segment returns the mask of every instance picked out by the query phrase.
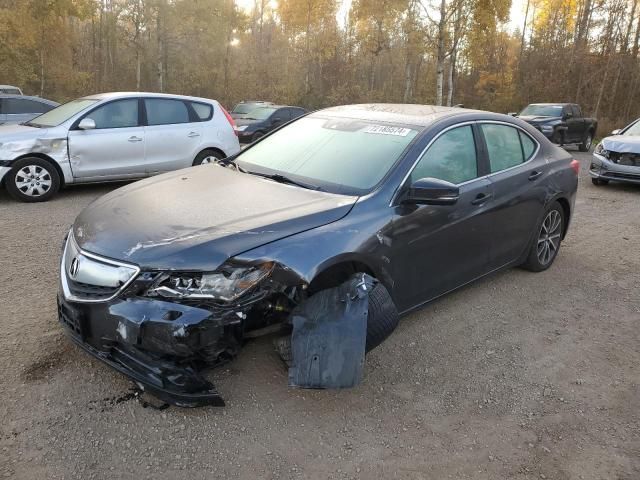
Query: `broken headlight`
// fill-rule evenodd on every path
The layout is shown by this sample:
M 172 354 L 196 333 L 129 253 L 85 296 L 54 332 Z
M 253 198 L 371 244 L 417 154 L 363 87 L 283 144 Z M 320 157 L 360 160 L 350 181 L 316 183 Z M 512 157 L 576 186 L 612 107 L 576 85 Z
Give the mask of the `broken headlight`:
M 147 295 L 178 299 L 182 299 L 232 301 L 236 299 L 259 283 L 273 271 L 274 264 L 270 262 L 255 266 L 242 267 L 229 265 L 214 273 L 173 273 L 162 277 L 158 283 L 147 291 Z
M 594 151 L 595 154 L 598 154 L 605 157 L 605 158 L 609 158 L 609 151 L 607 151 L 604 147 L 602 143 L 599 143 L 596 147 Z

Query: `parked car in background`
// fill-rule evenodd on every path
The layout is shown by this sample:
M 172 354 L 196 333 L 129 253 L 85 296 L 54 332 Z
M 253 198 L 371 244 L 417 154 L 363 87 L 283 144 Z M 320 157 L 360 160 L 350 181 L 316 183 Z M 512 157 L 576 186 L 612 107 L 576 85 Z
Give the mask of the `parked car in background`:
M 278 351 L 290 362 L 289 383 L 310 388 L 354 386 L 366 353 L 385 339 L 397 325 L 399 316 L 492 272 L 519 265 L 536 272 L 548 269 L 556 259 L 571 219 L 578 182 L 579 162 L 524 122 L 501 114 L 445 107 L 373 104 L 328 108 L 297 119 L 229 159 L 210 166 L 170 173 L 118 189 L 93 202 L 78 216 L 66 239 L 60 266 L 59 319 L 73 342 L 164 400 L 183 406 L 224 405 L 214 386 L 196 370 L 204 365 L 217 366 L 233 358 L 247 339 L 281 324 L 285 348 Z
M 21 89 L 17 87 L 9 85 L 0 85 L 0 94 L 20 95 L 24 95 Z
M 19 201 L 32 202 L 49 200 L 62 186 L 70 184 L 132 179 L 209 162 L 237 153 L 240 149 L 233 127 L 233 120 L 217 101 L 202 98 L 137 92 L 133 93 L 107 93 L 90 96 L 71 101 L 20 125 L 0 126 L 0 179 L 10 194 Z
M 242 101 L 237 104 L 233 108 L 230 113 L 232 118 L 236 119 L 241 118 L 253 110 L 259 107 L 273 105 L 273 102 L 266 101 L 248 100 L 250 101 Z
M 241 143 L 250 143 L 255 141 L 266 134 L 290 121 L 299 117 L 305 114 L 306 110 L 300 107 L 273 105 L 259 107 L 240 118 L 236 119 L 236 131 Z
M 529 105 L 518 114 L 512 113 L 511 115 L 519 117 L 539 130 L 552 142 L 560 145 L 577 144 L 580 151 L 589 151 L 597 130 L 597 120 L 593 118 L 584 118 L 579 105 L 567 103 L 538 103 Z
M 598 186 L 605 185 L 612 181 L 640 184 L 640 118 L 622 129 L 614 130 L 611 136 L 606 137 L 596 146 L 589 171 L 593 184 Z
M 38 97 L 19 95 L 0 94 L 0 125 L 23 123 L 51 110 L 59 105 L 59 103 Z

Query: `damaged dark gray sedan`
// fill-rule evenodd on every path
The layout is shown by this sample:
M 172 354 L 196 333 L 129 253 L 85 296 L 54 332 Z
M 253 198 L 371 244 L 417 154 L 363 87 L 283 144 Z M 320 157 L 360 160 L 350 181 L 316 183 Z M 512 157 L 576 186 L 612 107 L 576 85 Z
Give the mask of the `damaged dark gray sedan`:
M 203 369 L 233 360 L 248 339 L 267 333 L 277 335 L 275 345 L 288 365 L 291 386 L 318 388 L 349 387 L 361 380 L 365 353 L 383 341 L 396 327 L 399 316 L 437 297 L 497 270 L 520 265 L 532 271 L 543 271 L 553 263 L 569 224 L 575 199 L 579 164 L 528 124 L 508 116 L 472 110 L 412 105 L 358 105 L 331 108 L 307 115 L 270 134 L 232 158 L 155 177 L 120 188 L 94 202 L 79 215 L 65 242 L 60 275 L 59 318 L 72 340 L 156 396 L 172 404 L 189 406 L 225 404 L 213 385 L 202 374 Z

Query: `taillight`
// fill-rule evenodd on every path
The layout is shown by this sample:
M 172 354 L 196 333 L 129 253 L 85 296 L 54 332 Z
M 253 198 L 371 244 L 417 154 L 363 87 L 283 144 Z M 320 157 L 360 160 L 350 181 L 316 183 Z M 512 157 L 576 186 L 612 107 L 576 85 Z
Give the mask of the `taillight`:
M 573 159 L 570 164 L 570 166 L 573 170 L 575 172 L 576 176 L 579 174 L 580 168 L 580 164 L 578 160 L 574 159 Z
M 238 134 L 236 129 L 236 125 L 234 120 L 224 107 L 221 104 L 220 107 L 226 118 L 233 130 L 235 135 L 237 136 Z

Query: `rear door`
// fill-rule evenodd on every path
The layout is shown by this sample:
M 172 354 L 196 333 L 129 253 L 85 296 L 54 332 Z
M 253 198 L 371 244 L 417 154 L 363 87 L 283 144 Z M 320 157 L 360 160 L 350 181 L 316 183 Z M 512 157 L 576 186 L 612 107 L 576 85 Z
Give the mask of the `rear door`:
M 191 166 L 198 152 L 202 139 L 202 124 L 186 101 L 180 99 L 164 98 L 144 98 L 144 102 L 146 114 L 146 154 L 147 172 L 151 174 L 183 168 Z
M 491 197 L 491 184 L 484 174 L 485 167 L 481 163 L 480 153 L 475 141 L 477 133 L 471 123 L 446 130 L 436 139 L 418 161 L 408 178 L 405 187 L 421 178 L 430 177 L 448 181 L 459 186 L 460 193 L 458 201 L 453 205 L 398 205 L 394 206 L 393 237 L 393 266 L 396 297 L 402 309 L 417 305 L 434 298 L 477 278 L 487 271 L 489 260 L 489 247 L 493 238 L 490 234 L 487 217 L 488 207 Z
M 492 270 L 501 267 L 519 258 L 528 246 L 544 202 L 544 192 L 543 181 L 548 170 L 545 159 L 539 154 L 539 144 L 523 130 L 509 124 L 493 123 L 480 123 L 480 130 L 488 158 L 493 195 L 490 212 L 488 216 L 492 239 L 490 253 Z
M 3 102 L 2 110 L 4 118 L 3 121 L 8 124 L 16 124 L 25 122 L 30 120 L 41 114 L 51 110 L 53 107 L 47 104 L 35 100 L 18 98 L 4 98 L 2 104 Z
M 141 124 L 139 98 L 128 98 L 112 101 L 99 105 L 75 122 L 68 134 L 68 145 L 73 176 L 80 181 L 95 181 L 145 176 L 145 135 L 144 128 Z M 76 126 L 84 118 L 93 119 L 97 128 L 89 130 L 81 130 Z

